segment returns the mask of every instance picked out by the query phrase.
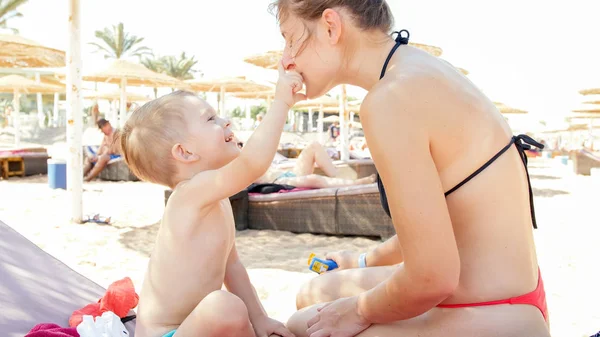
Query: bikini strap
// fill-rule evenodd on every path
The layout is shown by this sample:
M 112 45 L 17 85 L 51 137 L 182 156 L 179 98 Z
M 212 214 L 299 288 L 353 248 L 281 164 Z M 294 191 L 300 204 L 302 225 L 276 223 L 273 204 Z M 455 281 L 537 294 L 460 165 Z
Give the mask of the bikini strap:
M 392 33 L 392 37 L 395 33 L 397 35 L 395 39 L 396 43 L 389 53 L 382 68 L 380 76 L 380 80 L 384 77 L 389 63 L 393 55 L 400 45 L 406 45 L 409 43 L 410 33 L 406 30 L 400 30 Z M 384 186 L 378 173 L 377 174 L 377 180 L 378 188 L 380 195 L 380 200 L 383 208 L 387 215 L 391 217 L 391 215 Z
M 537 229 L 537 224 L 535 215 L 533 195 L 528 168 L 528 161 L 527 156 L 525 151 L 530 150 L 535 147 L 541 150 L 544 148 L 544 145 L 536 141 L 529 136 L 522 134 L 517 136 L 513 136 L 513 139 L 515 139 L 515 144 L 524 164 L 527 177 L 527 181 L 529 190 L 529 194 L 531 213 L 532 220 L 534 229 Z
M 399 31 L 393 32 L 392 35 L 397 33 L 397 35 L 395 39 L 396 43 L 388 55 L 384 64 L 380 75 L 380 79 L 382 79 L 386 73 L 387 67 L 393 55 L 397 49 L 400 45 L 406 45 L 409 43 L 410 33 L 406 30 L 401 30 Z M 405 33 L 405 36 L 403 36 L 403 33 Z
M 484 170 L 503 154 L 514 144 L 516 147 L 524 165 L 527 177 L 528 186 L 532 221 L 533 223 L 533 227 L 537 229 L 537 225 L 535 215 L 533 199 L 533 194 L 527 166 L 528 162 L 527 156 L 525 151 L 534 147 L 541 149 L 545 147 L 527 135 L 522 134 L 517 136 L 513 136 L 508 144 L 477 170 L 457 185 L 445 193 L 446 197 L 464 185 Z

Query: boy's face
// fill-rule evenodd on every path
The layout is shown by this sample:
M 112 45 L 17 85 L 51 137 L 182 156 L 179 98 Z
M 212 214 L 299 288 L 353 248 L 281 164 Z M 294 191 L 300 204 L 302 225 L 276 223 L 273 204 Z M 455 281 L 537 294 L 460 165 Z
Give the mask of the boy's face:
M 199 160 L 203 161 L 212 169 L 217 169 L 229 163 L 239 155 L 240 151 L 233 133 L 230 129 L 230 122 L 218 116 L 215 110 L 207 102 L 195 97 L 187 97 L 190 107 L 185 115 L 188 134 L 184 146 L 191 152 L 199 156 Z

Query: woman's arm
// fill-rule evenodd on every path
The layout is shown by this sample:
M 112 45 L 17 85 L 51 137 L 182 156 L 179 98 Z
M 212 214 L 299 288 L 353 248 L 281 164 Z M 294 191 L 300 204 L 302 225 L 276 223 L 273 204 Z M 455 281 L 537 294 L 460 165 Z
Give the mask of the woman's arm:
M 374 249 L 366 254 L 366 264 L 368 267 L 385 266 L 394 265 L 403 262 L 403 256 L 401 247 L 397 235 L 393 236 L 384 242 L 380 244 Z
M 371 152 L 386 190 L 394 225 L 404 261 L 389 279 L 371 290 L 360 295 L 358 301 L 358 313 L 370 323 L 384 323 L 411 318 L 426 312 L 452 294 L 457 286 L 460 272 L 460 261 L 453 230 L 440 179 L 430 151 L 428 128 L 433 111 L 443 108 L 443 104 L 434 97 L 432 91 L 440 86 L 434 78 L 412 78 L 405 80 L 392 79 L 394 82 L 380 83 L 378 89 L 368 96 L 361 108 L 361 119 Z

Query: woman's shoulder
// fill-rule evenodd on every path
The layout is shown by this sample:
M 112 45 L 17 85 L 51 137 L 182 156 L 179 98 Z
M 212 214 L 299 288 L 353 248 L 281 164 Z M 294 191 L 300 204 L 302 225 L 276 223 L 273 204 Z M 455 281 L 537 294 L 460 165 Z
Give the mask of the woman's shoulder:
M 462 75 L 450 65 L 434 58 L 413 58 L 403 61 L 391 67 L 382 79 L 374 85 L 366 96 L 361 106 L 361 112 L 377 111 L 391 107 L 401 107 L 406 110 L 419 110 L 419 115 L 428 110 L 439 110 L 456 98 L 452 93 L 457 91 L 463 81 Z

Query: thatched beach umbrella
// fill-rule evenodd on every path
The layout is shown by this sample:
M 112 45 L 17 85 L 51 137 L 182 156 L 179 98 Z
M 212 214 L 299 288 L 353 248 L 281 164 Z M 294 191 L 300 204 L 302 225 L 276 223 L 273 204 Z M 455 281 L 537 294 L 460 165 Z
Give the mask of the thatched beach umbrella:
M 65 67 L 66 63 L 65 52 L 52 48 L 44 46 L 34 41 L 22 37 L 18 35 L 12 35 L 0 34 L 0 68 L 30 68 L 53 67 Z
M 0 92 L 5 93 L 13 93 L 14 117 L 13 115 L 15 132 L 15 146 L 20 146 L 20 112 L 19 95 L 22 93 L 50 93 L 65 92 L 65 86 L 58 86 L 36 82 L 19 75 L 9 75 L 0 78 Z
M 199 79 L 189 80 L 185 82 L 188 85 L 195 91 L 200 92 L 215 92 L 219 93 L 219 112 L 221 116 L 225 117 L 225 93 L 249 93 L 253 94 L 266 92 L 270 92 L 274 90 L 273 86 L 256 82 L 249 79 L 243 76 L 239 77 L 228 77 L 212 79 Z
M 89 99 L 102 99 L 110 101 L 119 100 L 121 97 L 121 91 L 112 91 L 110 92 L 94 92 L 84 95 L 84 98 Z M 144 102 L 152 100 L 147 96 L 135 93 L 127 92 L 126 94 L 127 102 Z
M 529 113 L 527 111 L 511 107 L 503 103 L 499 102 L 493 102 L 497 109 L 503 114 L 525 114 Z
M 588 95 L 600 95 L 600 88 L 593 88 L 589 89 L 584 89 L 579 91 L 580 94 L 585 96 Z
M 36 42 L 17 35 L 0 34 L 0 68 L 36 68 L 59 67 L 64 67 L 66 64 L 65 52 L 60 50 L 44 46 Z M 39 125 L 43 128 L 45 116 L 42 109 L 42 95 L 38 93 L 37 98 Z M 40 75 L 36 73 L 36 81 L 40 82 Z M 58 100 L 55 94 L 55 101 Z M 57 101 L 54 106 L 57 107 Z M 55 111 L 55 117 L 57 112 Z
M 161 87 L 180 88 L 187 88 L 188 86 L 183 82 L 177 79 L 164 74 L 154 72 L 139 64 L 120 59 L 114 61 L 108 68 L 101 72 L 84 76 L 83 80 L 87 81 L 111 83 L 120 85 L 121 92 L 120 99 L 120 111 L 119 126 L 124 127 L 126 116 L 126 105 L 127 97 L 126 88 L 128 85 L 135 86 Z

